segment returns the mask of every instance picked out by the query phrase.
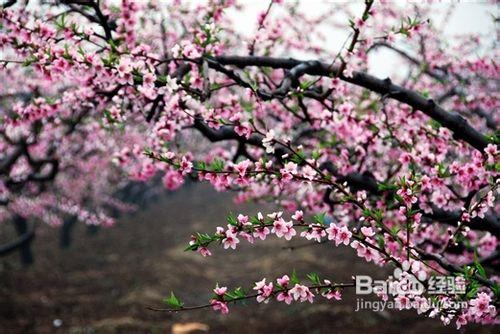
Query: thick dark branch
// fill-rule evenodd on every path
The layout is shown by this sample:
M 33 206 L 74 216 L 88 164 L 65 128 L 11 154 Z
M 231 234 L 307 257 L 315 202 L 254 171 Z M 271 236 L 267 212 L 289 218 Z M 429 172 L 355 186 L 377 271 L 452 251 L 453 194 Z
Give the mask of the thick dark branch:
M 263 136 L 257 133 L 252 134 L 247 140 L 245 137 L 240 136 L 235 132 L 233 127 L 229 126 L 224 126 L 217 130 L 211 128 L 203 121 L 201 117 L 197 117 L 194 123 L 193 128 L 197 129 L 200 133 L 212 142 L 216 142 L 230 140 L 235 140 L 242 144 L 247 144 L 255 147 L 264 148 L 262 142 Z M 290 153 L 288 150 L 281 146 L 275 147 L 275 154 L 276 158 L 280 161 L 282 160 L 282 156 Z
M 99 4 L 95 2 L 92 2 L 91 6 L 93 7 L 102 27 L 103 27 L 107 39 L 110 40 L 112 39 L 112 34 L 110 25 L 109 25 L 107 17 L 103 15 L 103 14 L 99 7 Z
M 62 3 L 69 5 L 71 7 L 71 4 L 91 6 L 93 8 L 96 16 L 95 18 L 82 11 L 78 12 L 84 16 L 92 22 L 100 24 L 103 29 L 105 33 L 106 38 L 108 41 L 112 39 L 112 30 L 109 22 L 107 17 L 103 14 L 100 8 L 98 3 L 92 0 L 62 0 Z
M 59 170 L 59 161 L 55 159 L 46 162 L 46 164 L 50 166 L 50 170 L 48 173 L 44 174 L 38 173 L 40 172 L 30 174 L 28 178 L 31 181 L 44 182 L 53 180 L 56 176 Z
M 471 221 L 465 224 L 473 230 L 482 230 L 491 232 L 495 236 L 500 236 L 500 223 L 497 217 L 493 215 L 486 215 L 484 219 L 477 217 L 471 219 Z M 435 220 L 445 223 L 450 225 L 457 226 L 460 220 L 461 216 L 461 212 L 456 211 L 452 212 L 446 211 L 435 206 L 432 206 L 433 213 L 423 214 L 423 216 Z
M 0 8 L 3 8 L 4 9 L 12 6 L 18 1 L 16 0 L 9 0 L 5 2 Z
M 152 120 L 155 114 L 160 102 L 163 98 L 163 95 L 159 94 L 154 100 L 150 110 L 146 116 L 146 121 L 149 122 Z
M 10 169 L 15 163 L 19 157 L 23 154 L 24 150 L 24 148 L 20 146 L 17 146 L 13 152 L 13 153 L 3 158 L 0 162 L 0 175 L 5 174 L 7 174 L 10 170 Z
M 342 80 L 367 89 L 406 104 L 422 112 L 453 132 L 455 138 L 463 140 L 482 152 L 488 144 L 486 137 L 469 125 L 467 121 L 461 116 L 447 112 L 433 101 L 425 98 L 416 92 L 394 84 L 389 79 L 383 80 L 362 72 L 354 72 L 353 77 L 339 76 Z M 273 68 L 292 69 L 304 63 L 309 63 L 309 62 L 288 58 L 258 57 L 244 56 L 221 56 L 211 58 L 221 65 L 232 65 L 242 68 L 250 66 L 269 67 Z M 308 67 L 302 74 L 325 76 L 331 76 L 337 73 L 338 67 L 319 62 L 315 62 L 316 66 Z M 215 62 L 210 62 L 209 66 L 215 69 L 212 64 Z
M 238 135 L 231 126 L 224 126 L 217 130 L 210 128 L 201 118 L 197 118 L 194 123 L 193 127 L 200 131 L 206 138 L 213 142 L 229 140 L 235 140 L 239 142 L 262 148 L 262 136 L 258 134 L 253 134 L 248 140 Z M 385 193 L 379 188 L 379 184 L 375 178 L 367 174 L 353 173 L 346 175 L 339 175 L 334 167 L 331 163 L 324 163 L 321 167 L 336 176 L 339 183 L 347 182 L 350 187 L 355 190 L 365 190 L 374 195 L 381 196 Z M 477 230 L 488 231 L 497 236 L 500 235 L 500 223 L 496 217 L 492 216 L 487 216 L 483 219 L 476 217 L 466 224 L 472 229 Z M 440 209 L 434 206 L 433 213 L 423 213 L 423 216 L 438 222 L 456 226 L 460 220 L 461 214 L 459 211 L 451 212 Z M 283 148 L 277 146 L 275 156 L 280 160 L 282 155 L 289 153 Z
M 451 272 L 463 273 L 464 269 L 457 265 L 449 263 L 442 255 L 438 254 L 427 253 L 418 247 L 413 247 L 419 253 L 423 260 L 429 260 L 437 262 L 441 267 Z M 482 284 L 491 288 L 495 285 L 493 282 L 478 275 L 479 274 L 474 274 L 473 277 Z
M 494 131 L 497 131 L 497 123 L 493 115 L 488 113 L 484 109 L 477 107 L 470 110 L 470 114 L 474 114 L 482 118 L 486 121 L 486 126 Z M 449 90 L 437 98 L 438 103 L 442 104 L 451 97 L 456 96 L 465 97 L 466 95 L 464 90 L 457 87 L 453 87 L 453 88 Z
M 253 92 L 253 87 L 249 83 L 244 80 L 237 74 L 233 71 L 229 69 L 226 68 L 216 61 L 211 60 L 213 59 L 208 59 L 208 61 L 207 62 L 210 68 L 214 69 L 219 72 L 224 74 L 238 84 L 243 87 L 251 89 Z M 264 98 L 266 97 L 264 96 L 260 96 Z
M 327 170 L 337 177 L 337 181 L 341 183 L 346 182 L 349 186 L 355 190 L 365 190 L 372 194 L 379 196 L 384 194 L 384 191 L 380 190 L 377 180 L 370 175 L 355 173 L 351 173 L 347 175 L 339 175 L 334 167 L 331 163 L 325 163 L 320 167 Z M 465 224 L 473 230 L 489 231 L 496 236 L 500 236 L 500 223 L 497 217 L 488 215 L 483 219 L 478 217 L 475 217 Z M 429 219 L 450 225 L 457 226 L 461 216 L 461 211 L 446 211 L 435 206 L 432 206 L 433 213 L 428 213 L 422 212 L 423 217 L 429 218 Z
M 229 140 L 236 140 L 240 142 L 244 142 L 249 144 L 253 146 L 262 147 L 262 136 L 258 134 L 251 135 L 249 139 L 247 139 L 238 135 L 231 126 L 224 126 L 217 130 L 210 128 L 199 116 L 195 120 L 193 127 L 200 131 L 204 136 L 212 142 L 215 142 Z
M 297 87 L 299 83 L 298 79 L 303 75 L 309 71 L 313 70 L 317 67 L 321 67 L 321 63 L 317 61 L 307 61 L 309 62 L 304 62 L 294 67 L 289 71 L 286 74 L 282 82 L 278 88 L 274 91 L 268 94 L 272 97 L 285 97 L 292 87 Z

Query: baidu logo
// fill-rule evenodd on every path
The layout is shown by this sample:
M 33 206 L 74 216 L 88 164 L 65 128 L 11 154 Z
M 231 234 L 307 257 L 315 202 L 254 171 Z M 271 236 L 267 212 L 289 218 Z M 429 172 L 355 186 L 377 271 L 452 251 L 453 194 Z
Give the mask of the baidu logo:
M 418 279 L 412 273 L 408 271 L 409 266 L 404 263 L 401 270 L 401 268 L 396 268 L 392 276 L 390 276 L 385 280 L 373 280 L 369 275 L 357 275 L 355 280 L 356 284 L 356 294 L 365 295 L 374 293 L 377 294 L 381 294 L 397 296 L 406 295 L 420 295 L 424 293 L 425 288 L 421 281 L 425 280 L 425 276 Z

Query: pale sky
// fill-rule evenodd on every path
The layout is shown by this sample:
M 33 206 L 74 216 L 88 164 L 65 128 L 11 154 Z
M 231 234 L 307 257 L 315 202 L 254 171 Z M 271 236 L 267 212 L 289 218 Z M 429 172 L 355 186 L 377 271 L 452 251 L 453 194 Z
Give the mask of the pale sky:
M 431 5 L 436 7 L 436 12 L 431 18 L 435 25 L 439 27 L 444 26 L 444 31 L 447 36 L 458 34 L 479 33 L 492 40 L 497 37 L 493 34 L 495 26 L 492 15 L 498 17 L 498 13 L 499 7 L 492 2 L 484 1 L 439 1 L 441 2 Z M 235 29 L 243 34 L 248 34 L 254 32 L 256 25 L 256 20 L 258 13 L 265 10 L 269 4 L 269 0 L 241 0 L 238 2 L 244 4 L 246 9 L 241 13 L 230 11 L 226 12 L 237 22 Z M 380 49 L 374 53 L 370 58 L 370 62 L 371 74 L 381 77 L 386 77 L 393 74 L 393 63 L 390 59 L 395 59 L 396 55 L 392 51 Z M 363 1 L 307 0 L 309 1 L 301 1 L 302 10 L 307 14 L 315 15 L 324 11 L 325 7 L 330 6 L 335 3 L 351 3 L 354 7 L 354 13 L 361 13 L 364 7 Z M 344 33 L 336 32 L 331 31 L 331 40 L 326 41 L 328 45 L 332 45 L 336 48 L 340 48 L 341 42 L 348 36 Z M 453 13 L 447 22 L 443 26 L 443 12 L 452 4 L 456 5 Z M 395 5 L 402 6 L 422 2 L 427 3 L 427 1 L 391 1 Z M 291 55 L 300 58 L 304 58 L 299 55 Z

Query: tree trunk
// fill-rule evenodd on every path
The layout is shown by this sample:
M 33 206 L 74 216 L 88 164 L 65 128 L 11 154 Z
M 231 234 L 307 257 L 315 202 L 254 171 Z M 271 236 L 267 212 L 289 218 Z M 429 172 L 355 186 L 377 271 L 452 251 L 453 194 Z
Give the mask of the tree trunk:
M 87 234 L 91 236 L 95 236 L 98 232 L 99 231 L 99 227 L 98 225 L 94 225 L 91 224 L 87 225 Z
M 60 248 L 66 249 L 70 247 L 72 240 L 72 234 L 73 228 L 77 220 L 76 216 L 72 216 L 70 217 L 65 219 L 60 231 L 60 235 L 59 242 Z
M 31 238 L 26 241 L 19 246 L 21 263 L 26 266 L 32 264 L 34 261 L 33 255 L 31 247 L 31 243 L 33 239 Z M 13 221 L 14 225 L 18 235 L 22 237 L 28 233 L 28 225 L 26 219 L 18 215 L 15 215 Z

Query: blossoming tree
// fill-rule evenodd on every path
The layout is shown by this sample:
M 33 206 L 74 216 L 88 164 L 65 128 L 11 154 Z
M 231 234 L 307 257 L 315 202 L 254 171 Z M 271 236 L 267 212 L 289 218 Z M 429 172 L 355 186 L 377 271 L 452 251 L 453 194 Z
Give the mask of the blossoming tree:
M 186 3 L 153 1 L 147 3 L 124 0 L 118 3 L 92 0 L 69 0 L 27 5 L 8 0 L 0 13 L 1 85 L 1 209 L 2 218 L 35 216 L 55 225 L 60 214 L 69 212 L 96 223 L 109 222 L 100 208 L 109 204 L 120 179 L 148 180 L 159 174 L 166 188 L 178 189 L 187 177 L 210 183 L 219 191 L 234 191 L 237 201 L 271 201 L 280 209 L 269 213 L 229 215 L 226 226 L 215 227 L 215 233 L 193 233 L 187 249 L 208 257 L 216 244 L 234 251 L 242 241 L 253 243 L 273 236 L 290 240 L 297 237 L 337 247 L 352 247 L 361 260 L 402 269 L 398 285 L 414 278 L 427 288 L 436 275 L 450 275 L 465 283 L 464 293 L 444 292 L 433 297 L 442 303 L 432 303 L 422 294 L 377 292 L 381 299 L 395 298 L 400 308 L 416 308 L 417 312 L 462 326 L 470 322 L 495 323 L 499 295 L 498 278 L 498 190 L 497 83 L 499 71 L 494 59 L 498 52 L 485 36 L 444 37 L 442 29 L 430 19 L 435 8 L 366 1 L 357 5 L 332 5 L 323 13 L 304 13 L 298 4 L 274 1 L 257 17 L 252 34 L 240 33 L 231 18 L 243 7 L 231 0 Z M 309 275 L 307 284 L 293 272 L 280 277 L 256 282 L 252 290 L 216 286 L 212 299 L 199 306 L 185 306 L 173 293 L 166 301 L 170 311 L 209 308 L 228 314 L 228 304 L 253 297 L 259 302 L 311 302 L 320 297 L 337 300 L 356 283 Z M 380 49 L 393 50 L 399 67 L 391 79 L 371 76 L 370 55 Z M 467 307 L 459 310 L 445 306 L 452 301 L 466 302 Z M 329 34 L 347 37 L 330 43 Z

